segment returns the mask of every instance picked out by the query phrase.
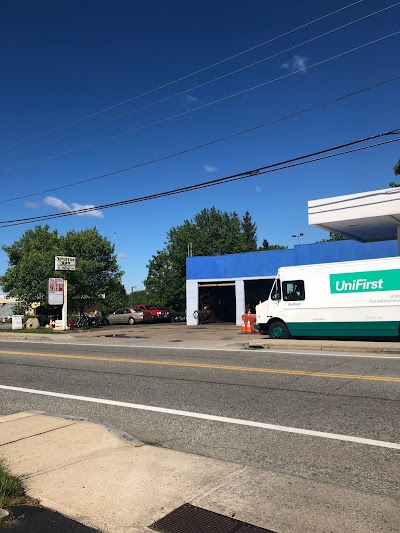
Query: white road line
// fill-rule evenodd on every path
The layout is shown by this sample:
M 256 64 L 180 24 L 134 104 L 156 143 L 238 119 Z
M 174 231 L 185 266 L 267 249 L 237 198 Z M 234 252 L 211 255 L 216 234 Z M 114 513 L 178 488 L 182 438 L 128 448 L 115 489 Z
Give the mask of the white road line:
M 211 415 L 199 413 L 139 404 L 90 397 L 73 395 L 40 390 L 0 385 L 0 389 L 32 394 L 75 400 L 93 403 L 109 405 L 166 414 L 213 421 L 265 429 L 284 432 L 336 440 L 400 450 L 400 444 L 357 437 L 297 428 L 265 423 Z
M 386 359 L 400 359 L 400 355 L 359 354 L 349 353 L 316 351 L 290 351 L 265 348 L 261 349 L 229 348 L 192 347 L 177 346 L 143 345 L 119 344 L 76 343 L 68 342 L 29 341 L 19 340 L 11 340 L 7 339 L 7 342 L 11 343 L 36 345 L 37 344 L 44 344 L 50 346 L 57 346 L 59 345 L 75 347 L 83 346 L 87 347 L 118 348 L 129 348 L 167 350 L 181 351 L 185 350 L 190 351 L 199 351 L 239 353 L 241 354 L 249 352 L 291 355 L 304 355 L 317 356 L 336 357 L 359 358 Z

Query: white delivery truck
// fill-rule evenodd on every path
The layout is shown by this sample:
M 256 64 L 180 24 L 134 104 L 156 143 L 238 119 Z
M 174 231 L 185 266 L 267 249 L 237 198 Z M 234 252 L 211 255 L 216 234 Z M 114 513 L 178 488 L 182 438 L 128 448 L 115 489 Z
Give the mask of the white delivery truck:
M 257 326 L 262 334 L 269 334 L 270 337 L 279 339 L 293 337 L 373 337 L 397 337 L 400 333 L 400 257 L 387 258 L 289 267 L 283 267 L 279 269 L 268 299 L 256 306 Z

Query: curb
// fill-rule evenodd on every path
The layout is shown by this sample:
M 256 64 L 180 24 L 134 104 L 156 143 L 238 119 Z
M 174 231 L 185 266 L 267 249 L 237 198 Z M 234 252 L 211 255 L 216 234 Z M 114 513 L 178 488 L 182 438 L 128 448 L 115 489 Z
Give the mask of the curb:
M 109 424 L 97 419 L 93 419 L 84 417 L 76 417 L 72 415 L 66 415 L 45 411 L 37 410 L 29 411 L 29 412 L 36 415 L 50 416 L 51 417 L 70 420 L 73 420 L 97 425 L 102 427 L 122 440 L 127 442 L 134 447 L 138 447 L 145 446 L 146 444 L 127 433 Z
M 361 353 L 390 354 L 397 355 L 395 354 L 400 354 L 400 344 L 396 342 L 397 346 L 389 347 L 359 346 L 354 346 L 324 345 L 302 345 L 287 343 L 274 344 L 266 342 L 266 343 L 254 341 L 256 342 L 244 342 L 240 344 L 243 348 L 272 350 L 276 351 L 285 350 L 304 350 L 316 352 L 324 351 L 327 352 Z
M 0 523 L 3 519 L 7 518 L 10 514 L 8 510 L 0 508 Z

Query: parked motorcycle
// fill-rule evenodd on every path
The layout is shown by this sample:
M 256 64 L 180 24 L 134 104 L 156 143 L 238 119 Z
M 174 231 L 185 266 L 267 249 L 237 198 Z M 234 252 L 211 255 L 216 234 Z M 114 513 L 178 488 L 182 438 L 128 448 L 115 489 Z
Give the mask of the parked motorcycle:
M 101 323 L 100 322 L 100 318 L 97 316 L 90 316 L 85 313 L 80 313 L 79 317 L 76 322 L 75 325 L 76 328 L 81 328 L 100 327 Z

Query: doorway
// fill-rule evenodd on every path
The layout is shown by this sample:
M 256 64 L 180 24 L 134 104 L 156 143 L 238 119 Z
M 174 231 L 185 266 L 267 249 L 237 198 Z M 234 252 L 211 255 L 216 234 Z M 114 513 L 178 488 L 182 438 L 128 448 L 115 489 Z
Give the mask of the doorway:
M 211 321 L 220 322 L 228 322 L 235 323 L 236 319 L 236 307 L 235 284 L 234 282 L 220 282 L 218 283 L 199 283 L 199 311 L 203 310 L 205 306 L 209 306 L 213 320 Z

